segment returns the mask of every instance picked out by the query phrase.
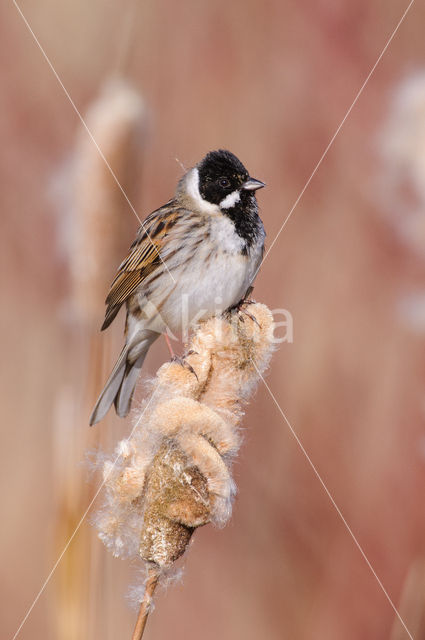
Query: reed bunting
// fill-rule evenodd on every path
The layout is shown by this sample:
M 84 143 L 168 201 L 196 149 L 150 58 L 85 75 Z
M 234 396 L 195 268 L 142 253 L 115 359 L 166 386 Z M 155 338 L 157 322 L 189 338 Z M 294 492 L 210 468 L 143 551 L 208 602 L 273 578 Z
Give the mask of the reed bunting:
M 90 424 L 95 424 L 103 418 L 114 402 L 117 415 L 123 417 L 127 415 L 138 376 L 149 347 L 167 328 L 177 332 L 234 306 L 243 300 L 255 277 L 261 262 L 264 247 L 265 231 L 259 215 L 255 191 L 266 185 L 260 181 L 252 178 L 237 157 L 228 151 L 220 150 L 208 153 L 197 165 L 186 172 L 178 183 L 175 195 L 169 202 L 149 215 L 140 228 L 127 256 L 119 268 L 106 300 L 107 308 L 102 330 L 109 326 L 124 303 L 127 309 L 125 331 L 126 343 L 91 415 Z

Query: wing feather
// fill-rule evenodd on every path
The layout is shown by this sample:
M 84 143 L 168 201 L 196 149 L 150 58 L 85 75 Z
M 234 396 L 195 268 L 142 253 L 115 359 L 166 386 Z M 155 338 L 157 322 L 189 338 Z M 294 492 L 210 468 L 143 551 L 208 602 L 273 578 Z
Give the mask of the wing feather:
M 159 268 L 164 268 L 162 254 L 167 243 L 167 236 L 170 230 L 182 214 L 183 210 L 175 207 L 171 200 L 168 204 L 155 211 L 148 216 L 139 230 L 136 238 L 130 248 L 129 254 L 121 264 L 113 281 L 106 300 L 107 307 L 102 330 L 108 327 L 117 314 L 121 306 L 140 286 L 149 274 Z

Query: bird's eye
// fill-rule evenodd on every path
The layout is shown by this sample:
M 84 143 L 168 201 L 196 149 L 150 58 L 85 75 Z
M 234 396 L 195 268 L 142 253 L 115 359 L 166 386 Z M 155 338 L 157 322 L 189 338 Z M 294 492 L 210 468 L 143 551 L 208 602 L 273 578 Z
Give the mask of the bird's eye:
M 226 188 L 230 186 L 230 181 L 226 178 L 220 178 L 219 183 L 222 188 Z

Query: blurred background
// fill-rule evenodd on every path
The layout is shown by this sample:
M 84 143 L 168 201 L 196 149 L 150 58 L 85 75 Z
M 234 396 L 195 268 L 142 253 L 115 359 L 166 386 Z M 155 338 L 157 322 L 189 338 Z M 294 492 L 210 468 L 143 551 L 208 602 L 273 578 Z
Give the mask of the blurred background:
M 92 430 L 88 426 L 89 411 L 118 353 L 122 338 L 122 314 L 106 334 L 99 334 L 107 288 L 138 226 L 135 212 L 142 218 L 170 198 L 184 166 L 193 166 L 208 150 L 223 147 L 234 151 L 254 175 L 268 184 L 258 195 L 270 245 L 409 3 L 396 0 L 240 1 L 83 1 L 23 0 L 19 6 L 128 196 L 131 206 L 120 191 L 12 1 L 0 5 L 1 89 L 0 93 L 2 249 L 0 254 L 3 312 L 0 317 L 2 346 L 1 563 L 2 638 L 12 638 L 79 522 L 79 528 L 17 637 L 69 640 L 98 637 L 129 639 L 137 615 L 127 602 L 128 589 L 142 580 L 137 566 L 110 557 L 90 526 L 90 513 L 81 521 L 101 481 L 90 474 L 87 453 L 100 447 L 108 451 L 131 430 L 131 423 L 111 416 Z M 279 346 L 266 380 L 414 638 L 425 637 L 425 220 L 425 7 L 417 2 L 411 9 L 266 260 L 256 282 L 254 297 L 271 307 L 289 309 L 294 321 L 294 343 Z M 261 383 L 244 419 L 245 441 L 234 471 L 239 491 L 231 523 L 222 531 L 209 526 L 197 531 L 183 563 L 183 580 L 158 593 L 145 638 L 172 638 L 402 640 L 408 636 L 266 389 Z M 165 344 L 156 344 L 146 360 L 145 375 L 151 375 L 168 356 Z

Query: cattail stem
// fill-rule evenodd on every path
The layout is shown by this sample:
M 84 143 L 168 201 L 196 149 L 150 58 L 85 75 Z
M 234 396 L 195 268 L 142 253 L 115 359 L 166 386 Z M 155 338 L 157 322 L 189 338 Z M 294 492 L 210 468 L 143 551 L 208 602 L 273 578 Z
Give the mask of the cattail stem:
M 144 596 L 140 606 L 139 612 L 134 631 L 132 636 L 132 640 L 141 640 L 143 635 L 150 609 L 152 598 L 159 579 L 159 574 L 157 568 L 149 569 L 148 578 L 146 584 Z

